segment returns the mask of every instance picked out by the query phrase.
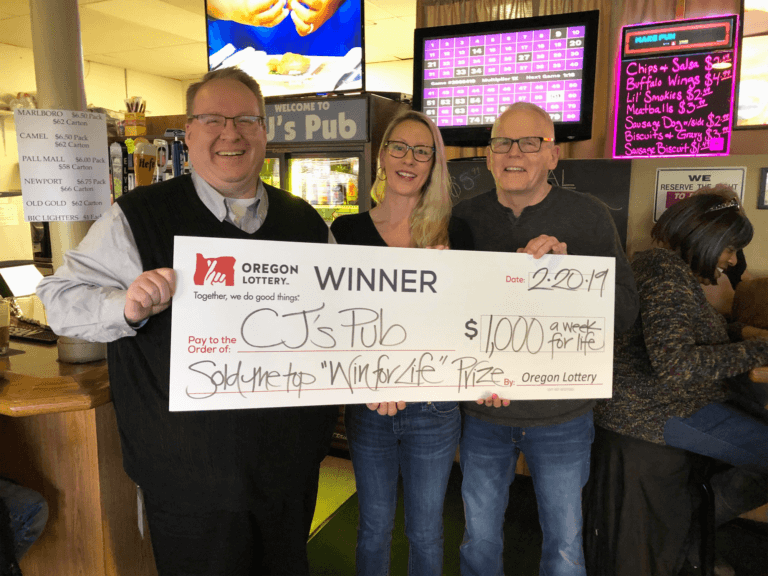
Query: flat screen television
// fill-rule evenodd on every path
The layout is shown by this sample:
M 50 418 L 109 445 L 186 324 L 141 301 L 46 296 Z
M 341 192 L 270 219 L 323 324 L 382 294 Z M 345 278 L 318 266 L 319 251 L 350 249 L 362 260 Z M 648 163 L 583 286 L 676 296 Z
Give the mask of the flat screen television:
M 269 12 L 258 14 L 246 14 L 243 9 L 236 12 L 225 7 L 233 3 L 219 0 L 206 0 L 206 23 L 209 70 L 225 67 L 235 66 L 245 71 L 258 81 L 265 97 L 352 92 L 363 92 L 365 72 L 363 0 L 331 0 L 327 7 L 331 15 L 323 22 L 325 16 L 313 11 L 305 0 L 280 0 L 270 8 Z
M 435 120 L 447 145 L 460 146 L 481 146 L 487 144 L 494 121 L 510 104 L 519 101 L 532 102 L 547 110 L 554 121 L 556 140 L 562 142 L 591 139 L 599 11 L 588 11 L 568 14 L 416 29 L 414 43 L 414 87 L 413 108 L 423 112 Z

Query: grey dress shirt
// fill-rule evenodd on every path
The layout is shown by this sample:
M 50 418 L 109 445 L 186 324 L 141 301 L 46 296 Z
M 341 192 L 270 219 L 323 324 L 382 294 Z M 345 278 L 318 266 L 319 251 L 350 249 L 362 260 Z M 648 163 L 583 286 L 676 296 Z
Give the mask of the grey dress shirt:
M 37 288 L 37 295 L 45 305 L 47 320 L 57 334 L 97 342 L 110 342 L 126 336 L 132 336 L 137 332 L 127 322 L 124 316 L 127 289 L 136 278 L 144 272 L 138 250 L 131 229 L 123 212 L 118 204 L 113 204 L 109 210 L 95 222 L 79 245 L 65 254 L 62 264 L 53 275 L 42 279 Z M 266 219 L 268 208 L 268 198 L 263 183 L 259 181 L 255 198 L 240 200 L 226 199 L 192 170 L 191 175 L 198 197 L 219 221 L 227 221 L 250 234 L 257 231 Z M 329 242 L 334 242 L 329 230 Z

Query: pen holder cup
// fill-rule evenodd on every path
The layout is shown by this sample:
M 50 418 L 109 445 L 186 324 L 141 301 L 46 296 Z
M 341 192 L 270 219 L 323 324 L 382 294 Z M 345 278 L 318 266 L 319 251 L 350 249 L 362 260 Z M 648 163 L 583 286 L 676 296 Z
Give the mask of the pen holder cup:
M 125 112 L 125 136 L 138 136 L 146 134 L 146 119 L 144 113 L 134 112 Z

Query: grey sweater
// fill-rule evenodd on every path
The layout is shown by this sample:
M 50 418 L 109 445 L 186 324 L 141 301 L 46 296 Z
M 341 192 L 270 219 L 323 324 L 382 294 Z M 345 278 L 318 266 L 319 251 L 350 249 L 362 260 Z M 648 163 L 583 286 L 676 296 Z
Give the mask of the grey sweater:
M 516 252 L 518 248 L 525 247 L 530 240 L 542 234 L 550 235 L 567 244 L 569 254 L 588 256 L 607 256 L 616 258 L 615 322 L 614 327 L 616 335 L 631 328 L 638 312 L 638 298 L 633 275 L 608 208 L 604 203 L 592 196 L 554 186 L 547 196 L 539 203 L 525 208 L 519 217 L 499 202 L 495 189 L 460 203 L 454 208 L 453 215 L 467 223 L 472 233 L 476 251 Z M 532 400 L 511 402 L 508 407 L 494 408 L 470 402 L 462 403 L 465 413 L 492 423 L 518 427 L 552 425 L 566 422 L 587 412 L 594 406 L 596 400 Z

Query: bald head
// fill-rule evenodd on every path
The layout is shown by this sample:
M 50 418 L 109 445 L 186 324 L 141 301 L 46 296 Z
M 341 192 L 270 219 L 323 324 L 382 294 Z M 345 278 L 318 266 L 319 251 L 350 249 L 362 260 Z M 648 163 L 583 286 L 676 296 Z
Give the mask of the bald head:
M 548 113 L 540 107 L 534 104 L 527 102 L 516 102 L 508 107 L 496 120 L 492 128 L 491 137 L 498 136 L 499 128 L 502 123 L 507 117 L 521 113 L 534 115 L 542 120 L 545 124 L 546 134 L 541 134 L 541 136 L 554 138 L 555 134 L 553 121 Z

